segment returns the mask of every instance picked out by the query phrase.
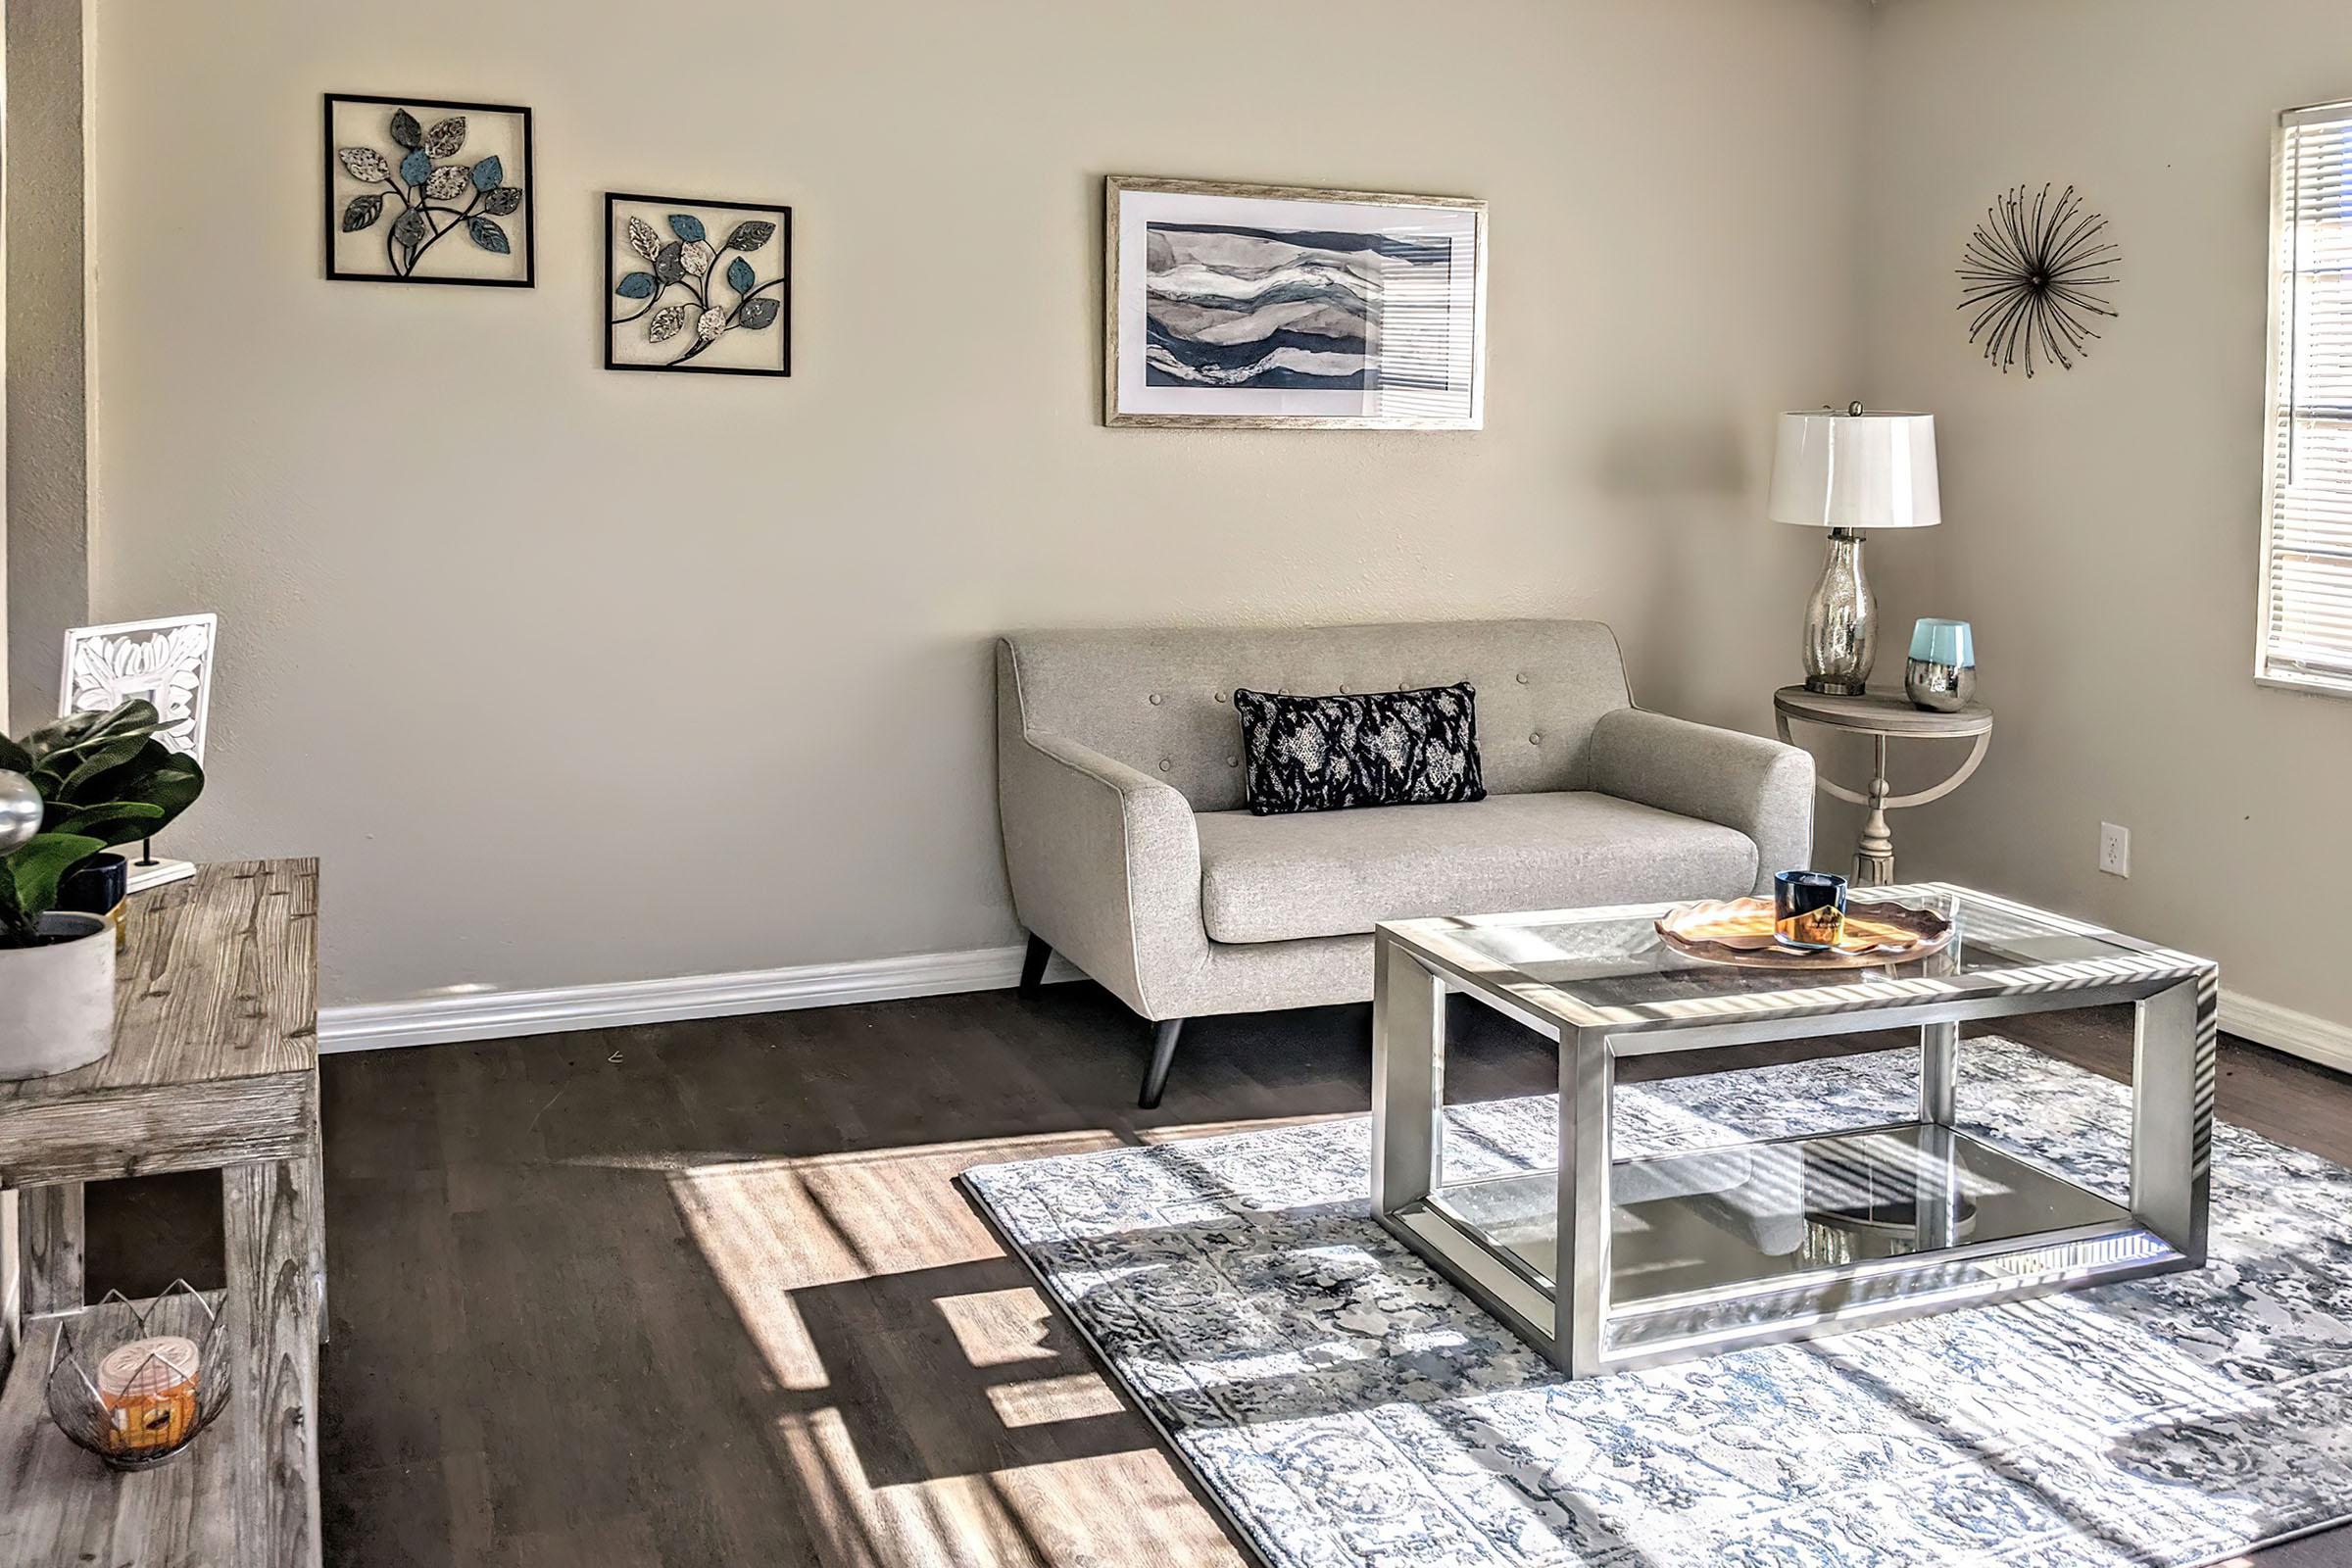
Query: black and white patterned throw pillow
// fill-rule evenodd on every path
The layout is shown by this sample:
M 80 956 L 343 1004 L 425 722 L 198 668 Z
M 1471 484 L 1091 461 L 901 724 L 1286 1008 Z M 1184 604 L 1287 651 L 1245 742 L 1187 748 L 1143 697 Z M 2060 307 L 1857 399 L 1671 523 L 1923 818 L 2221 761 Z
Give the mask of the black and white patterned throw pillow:
M 1414 691 L 1300 697 L 1236 689 L 1233 702 L 1244 727 L 1249 809 L 1258 815 L 1380 806 L 1470 802 L 1485 799 L 1476 735 L 1474 688 L 1466 683 Z

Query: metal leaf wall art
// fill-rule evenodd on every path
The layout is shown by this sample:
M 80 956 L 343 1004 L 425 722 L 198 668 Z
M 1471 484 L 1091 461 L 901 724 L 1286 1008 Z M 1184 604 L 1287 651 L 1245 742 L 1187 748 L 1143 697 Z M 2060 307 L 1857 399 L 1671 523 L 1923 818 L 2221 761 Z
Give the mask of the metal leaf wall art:
M 530 134 L 528 110 L 507 106 L 447 104 L 329 94 L 326 99 L 328 157 L 328 274 L 332 279 L 365 278 L 409 282 L 483 283 L 530 286 L 532 259 L 529 215 L 525 210 Z M 525 166 L 514 170 L 501 148 Z
M 614 194 L 607 196 L 613 257 L 625 259 L 626 270 L 611 266 L 610 289 L 616 303 L 607 321 L 607 368 L 624 369 L 709 369 L 742 373 L 788 374 L 789 209 Z M 738 349 L 748 334 L 759 334 L 757 341 Z M 716 214 L 758 214 L 740 219 Z
M 462 230 L 480 248 L 504 256 L 513 249 L 497 219 L 520 207 L 521 188 L 507 183 L 502 160 L 493 154 L 469 165 L 433 163 L 434 157 L 451 158 L 462 150 L 467 126 L 464 116 L 450 117 L 425 128 L 404 108 L 390 117 L 389 135 L 406 151 L 394 178 L 385 156 L 368 147 L 340 148 L 337 156 L 355 179 L 383 183 L 403 208 L 384 238 L 386 258 L 396 276 L 412 276 L 423 255 L 447 235 Z M 342 218 L 343 231 L 352 232 L 371 227 L 383 213 L 384 197 L 371 193 L 351 199 Z
M 2020 361 L 2029 379 L 2035 373 L 2035 356 L 2069 370 L 2100 334 L 2089 326 L 2091 317 L 2116 318 L 2118 314 L 2098 289 L 2115 284 L 2120 249 L 2105 238 L 2107 220 L 2088 211 L 2073 184 L 2052 198 L 2050 183 L 2034 193 L 2020 185 L 2002 193 L 1971 234 L 1958 273 L 1964 288 L 1959 310 L 1970 313 L 1969 337 L 2004 374 Z

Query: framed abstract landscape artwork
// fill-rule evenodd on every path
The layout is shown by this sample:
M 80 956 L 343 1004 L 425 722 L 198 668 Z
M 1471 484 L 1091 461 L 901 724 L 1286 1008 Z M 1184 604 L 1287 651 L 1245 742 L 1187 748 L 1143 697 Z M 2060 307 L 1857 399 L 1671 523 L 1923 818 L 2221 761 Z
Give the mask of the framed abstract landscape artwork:
M 608 369 L 695 371 L 788 376 L 791 363 L 790 269 L 792 238 L 789 207 L 610 192 L 606 201 L 605 366 Z
M 326 94 L 324 150 L 326 276 L 330 279 L 529 287 L 534 281 L 534 208 L 530 110 L 514 106 L 356 95 Z
M 1109 425 L 1440 429 L 1476 429 L 1482 425 L 1485 344 L 1486 210 L 1484 203 L 1465 199 L 1112 176 L 1105 184 L 1105 421 Z

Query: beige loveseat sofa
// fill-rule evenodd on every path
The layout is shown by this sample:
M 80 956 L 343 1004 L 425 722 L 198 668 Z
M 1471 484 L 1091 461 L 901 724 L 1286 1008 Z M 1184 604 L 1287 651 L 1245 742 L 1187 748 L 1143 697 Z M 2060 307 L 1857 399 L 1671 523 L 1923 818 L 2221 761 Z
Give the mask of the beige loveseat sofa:
M 998 645 L 999 800 L 1016 915 L 1031 935 L 1023 986 L 1032 990 L 1054 950 L 1158 1026 L 1141 1103 L 1156 1104 L 1185 1018 L 1363 1000 L 1373 991 L 1369 932 L 1379 920 L 1767 892 L 1774 872 L 1808 863 L 1814 764 L 1802 750 L 1635 709 L 1613 633 L 1597 621 L 1532 620 L 1309 628 L 1045 631 L 1007 635 Z M 1247 812 L 1236 686 L 1312 694 L 1415 688 L 1471 681 L 1487 800 L 1258 817 Z

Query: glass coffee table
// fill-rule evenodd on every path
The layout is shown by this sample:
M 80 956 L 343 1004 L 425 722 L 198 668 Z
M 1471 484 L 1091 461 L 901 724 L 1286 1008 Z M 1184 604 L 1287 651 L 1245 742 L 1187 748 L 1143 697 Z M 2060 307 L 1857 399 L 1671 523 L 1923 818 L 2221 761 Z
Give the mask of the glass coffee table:
M 1938 906 L 1959 928 L 1943 951 L 1908 963 L 1840 970 L 1763 969 L 1694 959 L 1667 946 L 1652 927 L 1664 905 L 1394 922 L 1376 928 L 1373 1209 L 1380 1222 L 1574 1377 L 1704 1356 L 1749 1345 L 1842 1332 L 1899 1318 L 2203 1265 L 2205 1260 L 2218 987 L 2216 964 L 2009 901 L 1940 883 L 1853 890 L 1855 907 L 1887 899 Z M 1637 1158 L 1613 1158 L 1611 1102 L 1618 1059 L 1628 1056 L 1914 1026 L 1921 1032 L 1918 1115 L 1884 1125 Z M 2130 1002 L 2135 1009 L 2129 1203 L 2118 1202 L 1955 1127 L 1954 1084 L 1962 1022 Z M 1557 1168 L 1449 1179 L 1444 1163 L 1444 1000 L 1457 990 L 1558 1042 L 1560 1110 Z

